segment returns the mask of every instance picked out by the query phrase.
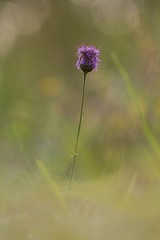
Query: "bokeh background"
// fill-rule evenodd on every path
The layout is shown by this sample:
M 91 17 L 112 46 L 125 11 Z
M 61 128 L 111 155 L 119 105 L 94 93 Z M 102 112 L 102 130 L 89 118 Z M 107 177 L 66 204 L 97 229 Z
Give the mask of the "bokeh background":
M 143 133 L 134 103 L 129 97 L 122 77 L 112 60 L 111 53 L 116 53 L 121 63 L 128 73 L 141 101 L 146 119 L 155 134 L 159 136 L 160 101 L 159 96 L 159 40 L 160 36 L 159 21 L 159 2 L 155 0 L 152 4 L 148 1 L 118 0 L 119 1 L 89 0 L 51 1 L 39 0 L 20 1 L 1 1 L 0 10 L 1 21 L 0 26 L 0 56 L 1 60 L 0 69 L 0 124 L 1 128 L 0 137 L 0 148 L 1 162 L 17 169 L 23 167 L 34 168 L 36 159 L 41 159 L 51 166 L 56 174 L 65 177 L 69 169 L 72 159 L 70 158 L 73 153 L 78 124 L 83 74 L 75 68 L 77 46 L 83 43 L 88 44 L 93 44 L 101 49 L 101 60 L 98 71 L 88 74 L 84 115 L 79 150 L 80 155 L 77 164 L 81 176 L 106 174 L 126 165 L 135 167 L 148 155 L 149 147 Z
M 1 239 L 59 239 L 105 239 L 105 235 L 112 239 L 159 239 L 159 209 L 158 204 L 160 198 L 158 182 L 160 162 L 159 142 L 160 134 L 160 93 L 160 72 L 159 67 L 160 57 L 160 2 L 147 0 L 0 0 L 0 157 L 0 178 L 2 199 L 0 200 L 2 216 Z M 77 191 L 69 203 L 71 215 L 67 217 L 62 215 L 61 208 L 57 211 L 57 204 L 53 210 L 51 196 L 42 183 L 35 176 L 39 171 L 36 161 L 40 161 L 40 169 L 51 185 L 50 175 L 62 183 L 68 182 L 78 125 L 83 79 L 83 73 L 75 68 L 77 47 L 83 43 L 94 45 L 101 50 L 101 61 L 97 70 L 87 74 L 87 80 L 83 119 L 78 151 L 75 173 L 75 178 L 80 184 L 75 187 Z M 127 207 L 124 213 L 121 206 L 119 211 L 120 202 Z M 132 202 L 128 204 L 129 194 L 133 194 Z M 104 177 L 110 181 L 95 182 Z M 52 220 L 57 233 L 52 233 Z M 117 202 L 114 206 L 110 207 L 111 202 Z M 125 201 L 120 200 L 125 195 Z M 114 55 L 118 61 L 116 65 Z M 114 229 L 118 229 L 117 236 Z M 64 235 L 60 232 L 64 229 Z

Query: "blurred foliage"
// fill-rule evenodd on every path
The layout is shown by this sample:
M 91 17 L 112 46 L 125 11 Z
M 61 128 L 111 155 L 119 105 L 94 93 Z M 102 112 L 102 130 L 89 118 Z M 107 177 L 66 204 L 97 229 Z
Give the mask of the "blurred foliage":
M 24 175 L 16 177 L 16 179 L 11 176 L 6 177 L 6 172 L 1 172 L 0 183 L 0 192 L 1 196 L 0 201 L 0 238 L 10 240 L 21 240 L 36 239 L 78 240 L 84 239 L 91 240 L 96 240 L 108 238 L 112 240 L 117 239 L 132 240 L 136 239 L 140 240 L 144 239 L 149 240 L 153 238 L 158 240 L 160 235 L 159 225 L 160 221 L 159 209 L 160 193 L 157 189 L 159 189 L 159 180 L 141 173 L 137 173 L 127 170 L 111 175 L 106 178 L 98 178 L 100 179 L 85 182 L 81 181 L 76 183 L 70 192 L 65 191 L 64 181 L 59 184 L 58 188 L 48 175 L 46 183 L 39 174 L 35 174 L 34 177 Z
M 160 58 L 160 2 L 145 0 L 25 0 L 2 0 L 0 4 L 0 127 L 0 239 L 5 240 L 78 239 L 76 240 L 117 239 L 129 240 L 136 239 L 153 239 L 158 240 L 160 235 L 159 228 L 160 219 L 159 208 L 160 195 L 159 191 L 160 163 L 160 100 L 159 96 L 160 80 L 159 62 Z M 76 165 L 76 172 L 72 188 L 68 191 L 68 180 L 78 125 L 83 75 L 75 68 L 77 46 L 83 43 L 95 45 L 101 49 L 101 61 L 97 72 L 92 72 L 87 75 L 87 80 L 83 119 Z

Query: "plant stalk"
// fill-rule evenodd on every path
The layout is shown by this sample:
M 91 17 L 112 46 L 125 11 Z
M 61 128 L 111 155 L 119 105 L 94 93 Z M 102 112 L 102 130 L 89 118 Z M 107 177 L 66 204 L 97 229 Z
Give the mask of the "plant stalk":
M 70 178 L 69 182 L 69 186 L 70 188 L 73 180 L 73 176 L 75 165 L 77 154 L 78 156 L 77 151 L 79 139 L 81 129 L 82 119 L 83 113 L 84 99 L 85 93 L 86 77 L 87 73 L 84 72 L 83 86 L 82 93 L 81 106 L 79 120 L 78 130 L 77 133 L 75 146 L 74 151 L 73 160 L 71 168 Z

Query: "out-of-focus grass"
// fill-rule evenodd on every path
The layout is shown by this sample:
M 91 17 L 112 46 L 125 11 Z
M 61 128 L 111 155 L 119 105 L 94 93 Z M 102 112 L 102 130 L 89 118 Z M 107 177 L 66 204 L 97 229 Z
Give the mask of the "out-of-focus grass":
M 145 115 L 141 106 L 142 104 L 140 98 L 136 92 L 132 84 L 131 79 L 125 68 L 124 68 L 120 62 L 120 61 L 115 53 L 112 53 L 111 56 L 116 66 L 124 80 L 129 96 L 132 100 L 134 103 L 137 110 L 138 115 L 141 126 L 143 130 L 143 132 L 153 152 L 158 160 L 158 162 L 156 161 L 157 166 L 159 169 L 160 165 L 160 145 L 157 139 L 147 121 Z
M 160 211 L 159 207 L 160 195 L 160 183 L 159 172 L 154 157 L 148 149 L 145 149 L 145 144 L 135 145 L 138 154 L 134 156 L 134 160 L 137 156 L 137 161 L 129 165 L 125 164 L 120 167 L 118 162 L 114 164 L 120 169 L 115 172 L 107 169 L 105 163 L 101 162 L 102 157 L 108 159 L 108 155 L 104 156 L 102 154 L 111 152 L 112 166 L 115 161 L 115 155 L 120 160 L 118 145 L 109 146 L 104 139 L 103 141 L 105 152 L 96 151 L 99 158 L 95 164 L 91 150 L 87 150 L 89 144 L 82 136 L 82 140 L 84 148 L 83 154 L 80 155 L 80 159 L 76 170 L 80 172 L 75 180 L 71 189 L 68 189 L 68 182 L 61 175 L 61 180 L 57 180 L 58 175 L 60 179 L 60 172 L 57 171 L 55 177 L 54 170 L 55 162 L 39 161 L 33 166 L 32 172 L 18 167 L 15 172 L 15 163 L 12 171 L 12 164 L 8 165 L 6 169 L 2 165 L 1 169 L 0 186 L 0 239 L 5 240 L 25 240 L 29 239 L 34 240 L 52 239 L 65 240 L 79 240 L 83 239 L 90 240 L 108 239 L 113 240 L 117 239 L 129 240 L 136 239 L 147 240 L 160 238 L 160 232 L 159 228 L 160 220 Z M 133 99 L 138 110 L 138 115 L 144 135 L 152 149 L 156 154 L 156 158 L 159 157 L 158 141 L 148 125 L 144 115 L 140 108 L 139 98 L 131 84 L 129 75 L 116 58 L 114 59 L 119 70 L 125 81 L 129 95 Z M 71 136 L 67 133 L 74 130 L 65 126 L 63 119 L 63 127 L 60 132 L 64 134 L 61 137 L 62 143 L 59 148 L 59 153 L 66 148 L 69 153 L 70 141 Z M 25 156 L 27 156 L 17 128 L 13 127 L 19 147 Z M 56 153 L 54 159 L 62 161 L 61 156 Z M 67 172 L 67 164 L 65 161 L 65 170 L 61 172 Z M 89 171 L 94 172 L 92 176 L 89 176 Z M 85 181 L 83 178 L 83 171 L 85 171 Z M 97 163 L 99 159 L 101 163 Z M 50 138 L 48 133 L 47 138 Z M 103 125 L 103 132 L 105 128 Z
M 82 165 L 77 165 L 77 170 L 84 171 L 86 165 L 85 181 L 80 173 L 69 190 L 68 183 L 62 176 L 61 180 L 57 180 L 58 173 L 54 174 L 54 163 L 39 161 L 35 164 L 35 168 L 30 171 L 23 169 L 15 171 L 15 165 L 12 171 L 10 164 L 5 170 L 4 166 L 1 167 L 0 188 L 0 239 L 5 240 L 41 240 L 45 239 L 68 240 L 79 240 L 83 239 L 90 240 L 108 239 L 112 240 L 119 239 L 128 240 L 137 239 L 141 240 L 160 239 L 160 233 L 159 227 L 160 221 L 160 210 L 159 206 L 160 196 L 160 177 L 157 162 L 159 156 L 158 141 L 149 127 L 144 115 L 140 108 L 139 98 L 132 86 L 129 76 L 118 60 L 114 58 L 117 67 L 125 81 L 129 95 L 134 100 L 138 115 L 144 135 L 152 149 L 156 154 L 156 161 L 150 151 L 142 145 L 134 147 L 139 150 L 136 163 L 128 165 L 122 164 L 118 171 L 102 171 L 105 165 L 101 163 L 101 169 L 98 171 L 91 154 L 87 156 L 87 146 L 84 147 L 84 152 L 85 158 L 80 161 Z M 13 128 L 18 139 L 18 143 L 26 156 L 22 143 L 16 128 Z M 111 161 L 115 162 L 114 158 L 118 153 L 115 144 Z M 65 144 L 65 134 L 66 136 L 66 146 L 68 146 L 68 135 L 64 130 L 62 138 Z M 91 178 L 89 175 L 90 166 L 91 170 L 95 172 Z M 101 160 L 103 154 L 98 151 L 98 155 Z M 107 152 L 111 151 L 111 147 L 108 146 Z M 57 162 L 60 158 L 56 155 Z M 71 128 L 66 130 L 70 132 Z M 99 171 L 101 174 L 95 174 Z M 116 159 L 120 159 L 119 155 Z M 104 140 L 104 145 L 107 145 Z
M 147 240 L 160 238 L 160 231 L 159 227 L 160 221 L 160 211 L 159 207 L 160 195 L 160 181 L 156 178 L 144 172 L 136 171 L 127 169 L 108 177 L 85 181 L 74 182 L 71 190 L 66 193 L 65 182 L 57 182 L 61 195 L 61 200 L 63 199 L 66 204 L 66 208 L 58 201 L 57 192 L 54 193 L 53 188 L 44 179 L 38 171 L 32 176 L 23 175 L 19 176 L 15 173 L 4 172 L 1 174 L 0 185 L 0 239 L 5 240 L 24 240 L 28 239 L 39 240 L 49 239 L 64 240 L 78 240 L 82 239 L 91 240 L 108 239 L 113 240 L 118 239 L 129 240 L 136 239 Z

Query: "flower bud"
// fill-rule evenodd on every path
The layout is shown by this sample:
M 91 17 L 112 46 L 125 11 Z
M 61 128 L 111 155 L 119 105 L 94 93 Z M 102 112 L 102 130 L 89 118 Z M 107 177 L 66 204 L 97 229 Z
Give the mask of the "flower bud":
M 77 68 L 82 70 L 85 73 L 91 72 L 93 70 L 97 70 L 98 62 L 100 61 L 98 57 L 99 57 L 100 51 L 93 46 L 92 45 L 90 46 L 80 45 L 82 46 L 78 48 L 77 56 L 78 54 L 78 60 L 76 64 L 76 66 Z

